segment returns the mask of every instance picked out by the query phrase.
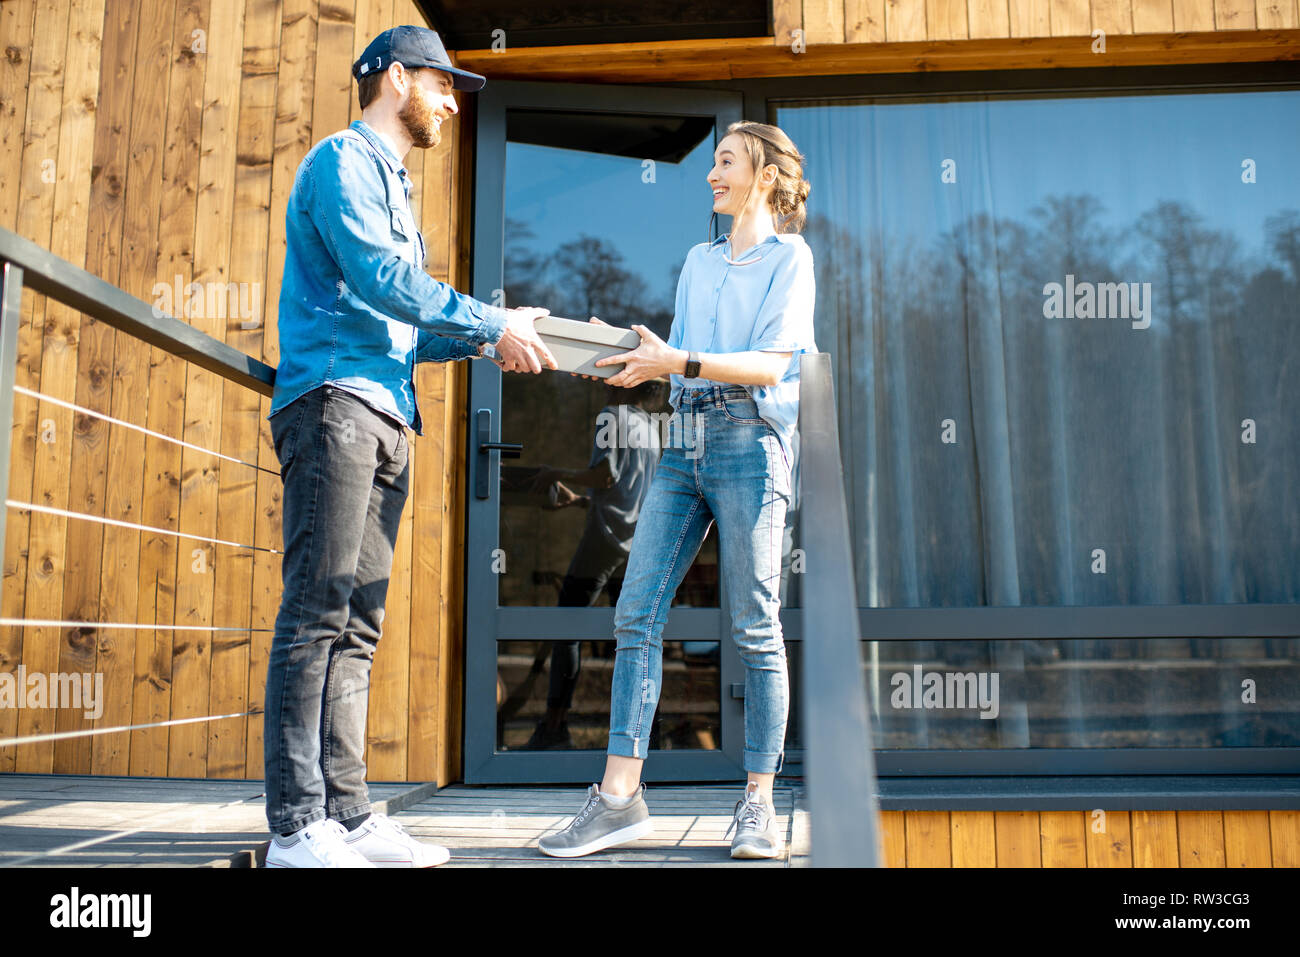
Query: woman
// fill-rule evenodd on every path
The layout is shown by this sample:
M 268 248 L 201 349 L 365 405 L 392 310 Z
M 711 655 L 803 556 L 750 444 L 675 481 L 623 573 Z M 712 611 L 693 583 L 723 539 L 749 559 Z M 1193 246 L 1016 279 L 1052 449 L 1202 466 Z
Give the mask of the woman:
M 676 431 L 692 437 L 666 446 L 640 515 L 616 612 L 616 655 L 611 697 L 611 725 L 604 781 L 589 788 L 587 803 L 564 830 L 540 840 L 539 848 L 548 855 L 574 858 L 636 839 L 652 830 L 640 780 L 662 675 L 662 628 L 674 595 L 713 521 L 718 522 L 721 571 L 733 635 L 746 666 L 744 767 L 749 780 L 733 814 L 732 857 L 769 859 L 784 852 L 772 805 L 772 783 L 781 766 L 789 704 L 788 675 L 779 617 L 782 530 L 791 491 L 792 439 L 797 419 L 799 353 L 815 350 L 813 331 L 814 283 L 812 254 L 798 232 L 803 226 L 809 185 L 803 178 L 802 157 L 787 136 L 773 125 L 733 123 L 717 148 L 709 177 L 714 213 L 733 216 L 732 234 L 692 248 L 679 278 L 674 319 L 667 344 L 642 325 L 633 326 L 643 341 L 635 351 L 599 361 L 597 365 L 627 363 L 607 384 L 630 387 L 658 376 L 671 375 Z

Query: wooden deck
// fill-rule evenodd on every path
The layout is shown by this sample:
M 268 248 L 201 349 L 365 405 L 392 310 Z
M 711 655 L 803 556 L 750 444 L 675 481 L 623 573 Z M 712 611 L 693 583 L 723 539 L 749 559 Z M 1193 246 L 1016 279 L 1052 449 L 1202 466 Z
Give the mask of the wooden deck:
M 170 867 L 203 866 L 248 866 L 266 839 L 262 782 L 0 774 L 0 866 Z M 585 788 L 484 788 L 459 785 L 438 790 L 430 785 L 371 785 L 372 800 L 419 838 L 448 846 L 453 856 L 447 867 L 528 866 L 565 867 L 633 866 L 644 867 L 703 866 L 785 867 L 806 862 L 806 815 L 796 809 L 796 788 L 778 788 L 774 793 L 779 820 L 793 853 L 771 862 L 731 861 L 723 838 L 741 790 L 708 786 L 653 787 L 646 795 L 656 825 L 654 834 L 626 847 L 572 861 L 549 859 L 536 851 L 536 839 L 564 824 L 581 807 Z

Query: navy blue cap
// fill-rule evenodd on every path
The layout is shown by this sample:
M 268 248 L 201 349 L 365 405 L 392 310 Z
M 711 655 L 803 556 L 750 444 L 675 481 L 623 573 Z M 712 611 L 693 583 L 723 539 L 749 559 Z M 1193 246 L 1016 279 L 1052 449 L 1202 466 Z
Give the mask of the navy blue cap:
M 408 68 L 432 67 L 451 74 L 454 89 L 470 92 L 481 90 L 487 81 L 484 76 L 453 67 L 439 35 L 434 31 L 421 26 L 406 25 L 390 28 L 373 39 L 352 68 L 352 75 L 359 80 L 364 76 L 387 69 L 395 61 Z

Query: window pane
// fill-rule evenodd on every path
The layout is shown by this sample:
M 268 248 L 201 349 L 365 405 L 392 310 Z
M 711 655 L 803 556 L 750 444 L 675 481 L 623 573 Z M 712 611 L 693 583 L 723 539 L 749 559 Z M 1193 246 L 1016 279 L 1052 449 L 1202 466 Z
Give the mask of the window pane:
M 606 749 L 608 743 L 610 702 L 615 649 L 614 641 L 504 641 L 498 643 L 498 750 L 543 750 Z M 718 642 L 699 641 L 675 642 L 664 642 L 662 683 L 659 703 L 651 730 L 651 750 L 716 749 L 720 746 L 720 675 Z
M 666 340 L 673 315 L 678 274 L 691 244 L 706 239 L 711 198 L 705 181 L 713 160 L 714 126 L 712 118 L 536 111 L 508 112 L 505 187 L 504 303 L 509 306 L 538 305 L 561 317 L 584 321 L 594 315 L 620 328 L 642 323 Z M 521 458 L 501 461 L 500 558 L 494 566 L 501 605 L 566 606 L 615 603 L 639 509 L 658 461 L 658 449 L 637 440 L 668 410 L 668 382 L 651 381 L 632 389 L 619 389 L 564 374 L 509 374 L 502 377 L 502 441 L 523 443 Z M 718 607 L 716 536 L 710 534 L 673 603 Z
M 1300 747 L 1300 638 L 1171 639 L 863 642 L 864 674 L 877 749 L 1165 748 Z M 786 748 L 802 748 L 802 641 L 787 644 L 793 698 Z
M 866 606 L 1081 605 L 1300 602 L 1300 420 L 1300 179 L 1292 173 L 1300 147 L 1300 91 L 1271 90 L 1214 93 L 829 101 L 782 104 L 776 118 L 806 156 L 811 191 L 806 234 L 818 268 L 817 343 L 833 357 L 860 604 Z

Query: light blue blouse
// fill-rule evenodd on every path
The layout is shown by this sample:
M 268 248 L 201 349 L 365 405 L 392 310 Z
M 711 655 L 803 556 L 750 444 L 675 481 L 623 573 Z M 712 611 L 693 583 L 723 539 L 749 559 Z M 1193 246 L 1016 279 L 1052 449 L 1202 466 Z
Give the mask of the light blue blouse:
M 674 317 L 667 343 L 671 347 L 704 353 L 729 353 L 749 351 L 792 352 L 791 359 L 779 383 L 773 386 L 745 386 L 754 399 L 760 416 L 772 425 L 783 446 L 788 461 L 793 462 L 792 444 L 797 421 L 799 390 L 799 357 L 802 352 L 816 352 L 813 323 L 815 284 L 812 251 L 798 234 L 774 234 L 740 255 L 730 254 L 736 262 L 759 259 L 749 265 L 730 265 L 724 255 L 726 236 L 691 248 L 678 282 Z M 682 390 L 726 384 L 700 378 L 687 380 L 673 373 L 671 380 L 670 404 L 677 409 Z

